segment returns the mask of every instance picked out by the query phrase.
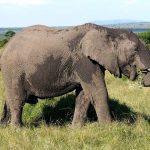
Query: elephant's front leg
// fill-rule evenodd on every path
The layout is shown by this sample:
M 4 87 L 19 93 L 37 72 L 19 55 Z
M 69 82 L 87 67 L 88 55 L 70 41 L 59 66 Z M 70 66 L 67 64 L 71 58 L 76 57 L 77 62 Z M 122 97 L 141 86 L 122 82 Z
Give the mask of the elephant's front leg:
M 93 80 L 91 90 L 92 94 L 91 92 L 92 98 L 90 99 L 91 101 L 91 103 L 94 107 L 95 108 L 98 119 L 99 124 L 100 123 L 111 122 L 112 119 L 111 118 L 108 102 L 108 94 L 104 78 L 104 74 L 103 73 L 99 68 L 94 76 L 93 74 Z
M 98 69 L 96 73 L 96 74 L 93 75 L 92 87 L 90 84 L 89 86 L 90 88 L 89 89 L 91 93 L 90 92 L 90 97 L 91 103 L 94 107 L 98 118 L 98 122 L 101 123 L 111 122 L 112 119 L 111 118 L 108 102 L 108 94 L 105 83 L 104 76 L 103 72 L 99 69 Z
M 95 108 L 99 123 L 111 122 L 111 117 L 108 104 L 108 95 L 104 79 L 104 75 L 102 71 L 101 70 L 98 65 L 94 65 L 94 63 L 91 67 L 95 68 L 95 71 L 91 72 L 86 71 L 86 69 L 83 73 L 81 69 L 80 72 L 77 73 L 82 77 L 81 80 L 81 85 L 83 89 L 85 96 L 82 96 L 87 98 L 80 98 L 80 103 L 75 106 L 79 108 L 74 108 L 79 111 L 78 112 L 84 112 L 84 114 L 85 115 L 86 114 L 85 111 L 87 111 L 89 103 L 88 101 L 90 100 L 94 107 Z M 75 111 L 75 117 L 78 118 L 84 118 L 85 116 L 80 116 L 83 115 L 82 113 L 80 114 Z M 87 77 L 92 77 L 88 79 L 90 80 L 87 80 Z M 90 68 L 90 65 L 89 66 Z
M 83 90 L 77 95 L 76 99 L 75 108 L 75 110 L 74 115 L 72 123 L 73 127 L 74 125 L 78 125 L 82 126 L 84 123 L 87 117 L 87 111 L 89 107 L 90 101 L 89 99 L 85 97 Z

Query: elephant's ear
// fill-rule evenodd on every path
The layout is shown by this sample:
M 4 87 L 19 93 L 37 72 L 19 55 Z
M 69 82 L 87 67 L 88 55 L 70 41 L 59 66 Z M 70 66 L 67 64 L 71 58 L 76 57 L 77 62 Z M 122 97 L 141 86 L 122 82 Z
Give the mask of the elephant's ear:
M 121 75 L 118 63 L 117 55 L 115 53 L 115 47 L 116 47 L 115 43 L 109 36 L 107 30 L 104 29 L 100 31 L 95 29 L 94 29 L 90 31 L 82 38 L 81 45 L 82 53 L 86 56 L 95 61 L 100 65 L 104 67 L 106 69 L 111 73 L 115 75 L 116 76 L 120 77 Z

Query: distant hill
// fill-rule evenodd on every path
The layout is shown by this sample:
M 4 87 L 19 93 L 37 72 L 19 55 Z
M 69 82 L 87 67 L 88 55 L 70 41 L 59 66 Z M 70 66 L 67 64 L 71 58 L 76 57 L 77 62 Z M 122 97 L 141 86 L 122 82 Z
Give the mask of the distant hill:
M 93 21 L 93 23 L 101 25 L 110 25 L 119 24 L 130 23 L 134 23 L 143 22 L 143 21 L 139 20 L 125 20 L 117 19 L 115 20 L 101 20 Z M 144 23 L 145 22 L 146 22 L 145 20 Z
M 95 21 L 91 22 L 93 23 L 104 26 L 112 28 L 122 28 L 126 29 L 131 30 L 134 32 L 144 32 L 150 30 L 150 22 L 138 20 L 106 20 L 102 21 Z M 24 28 L 0 28 L 0 37 L 4 37 L 3 36 L 6 32 L 10 30 L 16 32 L 20 31 Z M 65 27 L 59 26 L 54 28 L 66 28 L 66 25 Z
M 104 21 L 96 21 L 92 22 L 95 23 L 99 25 L 102 25 L 108 27 L 114 28 L 118 28 L 133 29 L 150 29 L 150 22 L 145 21 L 131 20 L 108 20 Z
M 116 24 L 106 25 L 107 27 L 118 28 L 126 28 L 129 29 L 127 28 L 133 29 L 137 28 L 135 29 L 139 28 L 137 29 L 150 29 L 150 22 L 138 22 L 136 23 L 126 23 Z

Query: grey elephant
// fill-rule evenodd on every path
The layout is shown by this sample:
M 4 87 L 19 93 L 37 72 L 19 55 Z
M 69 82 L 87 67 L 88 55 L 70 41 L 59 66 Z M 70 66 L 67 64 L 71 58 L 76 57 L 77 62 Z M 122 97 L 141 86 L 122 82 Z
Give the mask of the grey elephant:
M 4 108 L 4 112 L 0 123 L 6 122 L 7 123 L 10 118 L 11 113 L 11 124 L 15 126 L 20 126 L 22 122 L 22 110 L 25 102 L 32 103 L 36 103 L 38 98 L 48 98 L 62 95 L 76 89 L 76 94 L 77 92 L 75 111 L 73 120 L 73 124 L 79 123 L 83 123 L 86 117 L 86 113 L 90 102 L 94 105 L 98 117 L 98 121 L 103 123 L 112 121 L 111 120 L 108 103 L 108 96 L 104 78 L 104 72 L 106 68 L 108 70 L 113 74 L 119 78 L 123 74 L 133 80 L 137 77 L 136 68 L 138 68 L 146 74 L 143 85 L 150 86 L 149 76 L 150 66 L 150 52 L 138 38 L 136 35 L 125 30 L 117 29 L 111 29 L 93 24 L 85 24 L 83 25 L 60 30 L 51 28 L 44 26 L 35 26 L 29 27 L 14 36 L 7 45 L 1 59 L 1 67 L 6 93 L 6 102 Z

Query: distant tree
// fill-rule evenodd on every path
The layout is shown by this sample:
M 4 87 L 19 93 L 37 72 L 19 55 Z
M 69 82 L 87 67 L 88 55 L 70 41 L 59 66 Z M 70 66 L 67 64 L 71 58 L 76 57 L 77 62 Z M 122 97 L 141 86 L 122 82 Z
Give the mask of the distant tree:
M 13 31 L 8 31 L 3 35 L 8 39 L 9 39 L 15 35 L 16 33 Z

